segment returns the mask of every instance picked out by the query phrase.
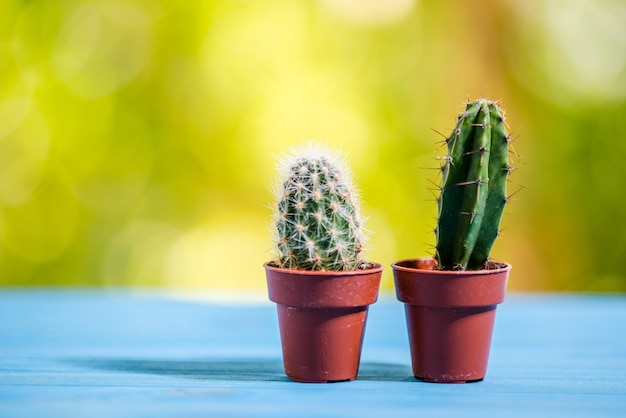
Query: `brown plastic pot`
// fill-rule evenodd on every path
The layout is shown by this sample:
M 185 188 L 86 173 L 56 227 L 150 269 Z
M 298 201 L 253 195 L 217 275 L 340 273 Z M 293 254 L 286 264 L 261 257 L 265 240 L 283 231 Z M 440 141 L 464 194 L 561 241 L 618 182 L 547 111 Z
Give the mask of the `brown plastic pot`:
M 278 316 L 282 347 L 285 374 L 292 380 L 300 382 L 320 383 L 353 380 L 357 377 L 368 309 L 368 306 L 376 301 L 383 268 L 378 263 L 369 269 L 355 271 L 337 272 L 305 271 L 276 268 L 266 263 L 265 268 L 270 300 L 277 303 Z
M 483 380 L 486 374 L 497 305 L 504 301 L 508 276 L 511 266 L 505 263 L 495 262 L 496 268 L 488 270 L 470 271 L 449 271 L 433 270 L 435 262 L 431 257 L 397 262 L 392 265 L 398 301 L 405 302 L 405 308 L 414 377 L 429 382 L 454 383 L 463 383 Z

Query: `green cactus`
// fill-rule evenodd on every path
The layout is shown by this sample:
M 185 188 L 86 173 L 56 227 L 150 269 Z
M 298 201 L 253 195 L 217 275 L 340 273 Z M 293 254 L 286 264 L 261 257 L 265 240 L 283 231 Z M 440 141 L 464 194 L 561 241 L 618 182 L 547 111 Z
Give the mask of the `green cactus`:
M 273 225 L 277 253 L 274 263 L 281 268 L 304 270 L 343 271 L 363 268 L 364 264 L 362 257 L 365 237 L 360 216 L 359 196 L 352 183 L 350 173 L 339 156 L 317 145 L 294 149 L 290 155 L 281 162 L 280 167 L 282 173 L 278 187 Z
M 507 200 L 506 189 L 507 177 L 511 170 L 508 160 L 509 144 L 510 138 L 505 131 L 503 114 L 496 103 L 483 99 L 479 99 L 466 105 L 465 111 L 458 116 L 457 124 L 446 141 L 448 151 L 442 166 L 442 180 L 438 204 L 438 217 L 436 231 L 437 244 L 435 257 L 440 270 L 478 270 L 484 268 L 494 242 L 498 235 L 501 218 Z

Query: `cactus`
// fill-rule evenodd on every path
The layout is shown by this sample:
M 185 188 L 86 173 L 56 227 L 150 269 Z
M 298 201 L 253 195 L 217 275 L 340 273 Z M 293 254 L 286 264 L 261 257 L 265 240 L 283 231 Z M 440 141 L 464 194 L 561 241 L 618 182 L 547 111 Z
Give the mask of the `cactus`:
M 438 203 L 438 217 L 436 231 L 436 258 L 439 270 L 477 270 L 485 268 L 493 244 L 498 235 L 501 218 L 507 200 L 506 189 L 507 177 L 511 170 L 508 160 L 508 154 L 510 138 L 505 131 L 503 114 L 496 103 L 483 99 L 479 99 L 466 105 L 465 111 L 458 116 L 457 123 L 447 140 L 447 155 L 441 168 L 443 174 Z
M 360 215 L 360 206 L 358 193 L 353 186 L 350 173 L 347 167 L 339 156 L 318 145 L 309 144 L 308 146 L 294 149 L 290 155 L 281 161 L 279 167 L 282 173 L 277 190 L 277 199 L 273 223 L 277 254 L 273 263 L 282 268 L 305 270 L 340 271 L 355 270 L 366 266 L 362 259 L 365 236 Z

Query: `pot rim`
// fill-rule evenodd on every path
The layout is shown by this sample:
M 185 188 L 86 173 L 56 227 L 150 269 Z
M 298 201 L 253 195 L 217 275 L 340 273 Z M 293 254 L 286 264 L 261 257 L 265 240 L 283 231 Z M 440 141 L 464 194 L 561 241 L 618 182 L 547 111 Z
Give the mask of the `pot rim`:
M 493 259 L 488 260 L 502 266 L 498 268 L 475 270 L 465 270 L 461 271 L 449 270 L 440 270 L 421 268 L 411 267 L 405 264 L 414 265 L 416 261 L 420 260 L 425 261 L 434 260 L 434 257 L 418 257 L 420 258 L 402 259 L 391 264 L 392 269 L 407 272 L 418 272 L 423 271 L 433 275 L 450 276 L 468 276 L 481 275 L 496 274 L 511 270 L 512 265 L 506 262 Z
M 359 307 L 370 305 L 377 300 L 383 268 L 381 264 L 373 268 L 361 270 L 340 272 L 289 270 L 266 265 L 265 270 L 268 287 L 268 295 L 271 301 L 287 306 L 309 308 L 336 308 Z
M 304 270 L 288 269 L 274 266 L 272 261 L 263 264 L 263 267 L 267 270 L 279 271 L 282 272 L 295 275 L 308 276 L 331 277 L 336 276 L 343 276 L 341 277 L 350 276 L 376 273 L 383 270 L 383 265 L 378 263 L 369 262 L 370 268 L 356 270 L 338 271 Z
M 451 308 L 487 306 L 497 305 L 504 301 L 510 268 L 509 264 L 503 263 L 504 267 L 491 270 L 477 270 L 457 271 L 431 270 L 433 258 L 423 258 L 421 259 L 405 260 L 392 264 L 397 299 L 407 304 L 426 307 Z

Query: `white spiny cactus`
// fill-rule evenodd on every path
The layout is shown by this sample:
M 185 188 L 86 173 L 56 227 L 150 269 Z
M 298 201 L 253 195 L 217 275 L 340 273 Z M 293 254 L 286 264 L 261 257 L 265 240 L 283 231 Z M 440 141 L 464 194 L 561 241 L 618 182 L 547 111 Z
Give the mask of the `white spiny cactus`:
M 361 268 L 364 264 L 362 258 L 365 236 L 360 215 L 360 205 L 358 193 L 352 182 L 350 170 L 338 155 L 314 143 L 295 149 L 279 162 L 280 179 L 276 189 L 277 199 L 274 209 L 273 229 L 277 253 L 274 262 L 281 268 L 305 270 L 326 270 L 331 271 L 354 270 Z

